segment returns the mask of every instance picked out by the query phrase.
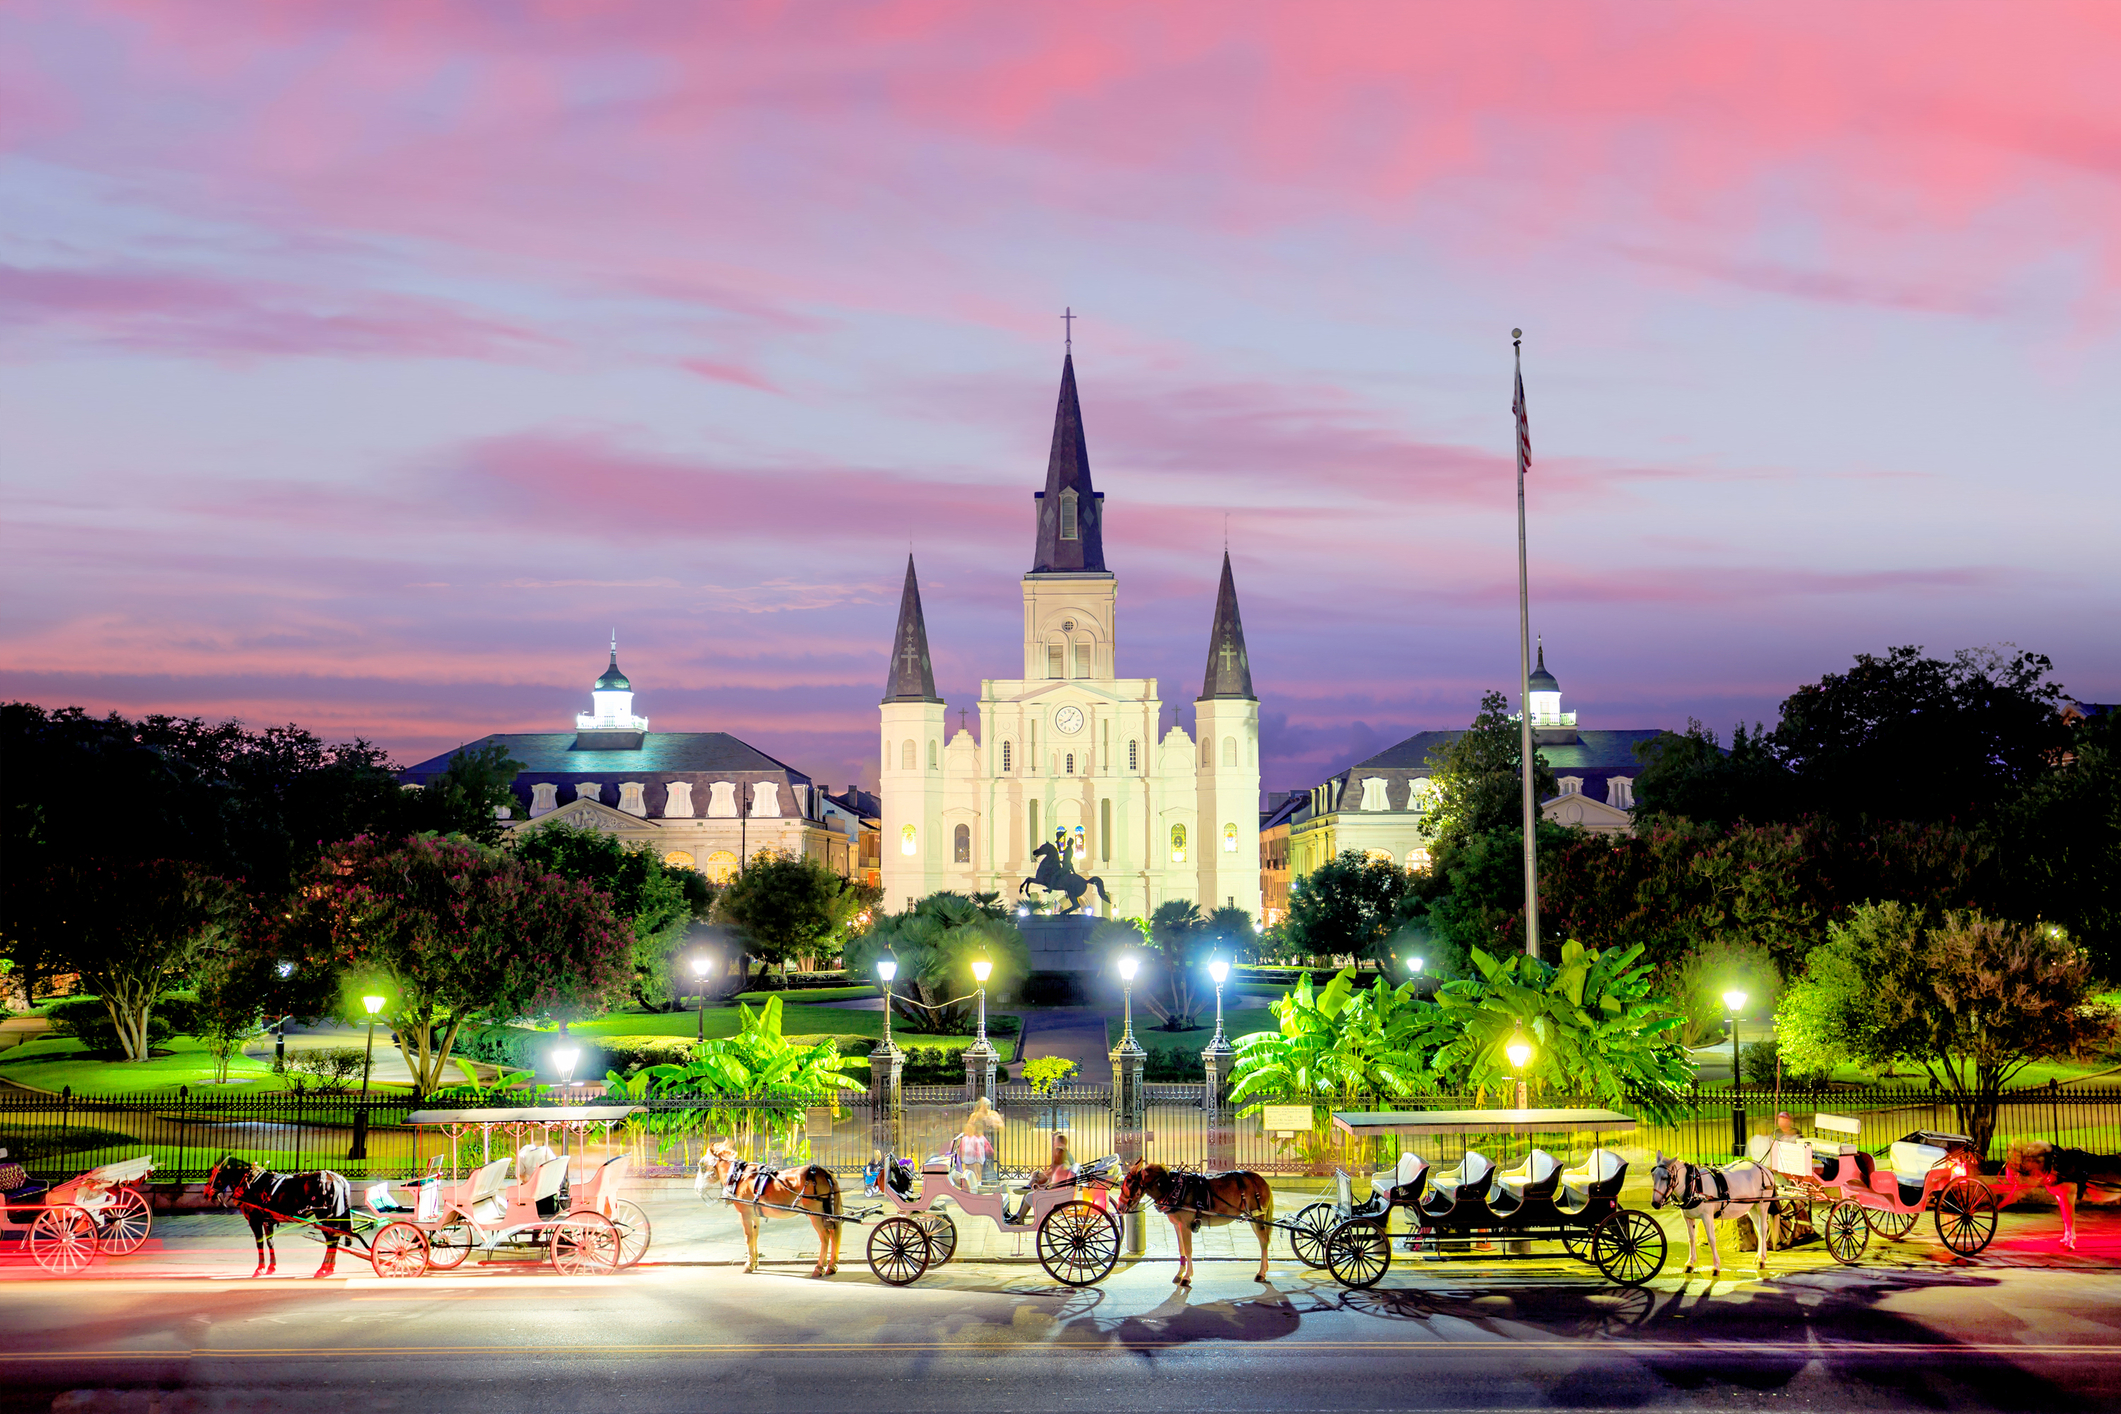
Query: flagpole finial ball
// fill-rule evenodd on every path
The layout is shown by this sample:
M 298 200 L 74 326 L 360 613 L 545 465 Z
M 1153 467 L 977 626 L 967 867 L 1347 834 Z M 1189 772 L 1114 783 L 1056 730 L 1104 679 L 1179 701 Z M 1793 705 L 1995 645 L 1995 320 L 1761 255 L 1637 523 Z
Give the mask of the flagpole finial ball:
M 1521 329 L 1513 328 L 1511 337 L 1514 339 L 1521 339 L 1523 335 Z

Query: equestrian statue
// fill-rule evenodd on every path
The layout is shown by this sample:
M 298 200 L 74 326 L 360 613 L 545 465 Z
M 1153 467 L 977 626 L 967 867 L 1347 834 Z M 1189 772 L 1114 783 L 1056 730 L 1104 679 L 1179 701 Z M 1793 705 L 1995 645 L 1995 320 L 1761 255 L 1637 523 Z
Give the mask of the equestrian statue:
M 1109 911 L 1111 899 L 1100 877 L 1086 878 L 1074 872 L 1074 846 L 1065 829 L 1055 831 L 1054 843 L 1041 843 L 1032 855 L 1038 861 L 1035 874 L 1023 880 L 1019 888 L 1020 899 L 1034 886 L 1068 895 L 1068 904 L 1057 912 L 1063 915 L 1081 911 L 1083 897 L 1093 886 Z

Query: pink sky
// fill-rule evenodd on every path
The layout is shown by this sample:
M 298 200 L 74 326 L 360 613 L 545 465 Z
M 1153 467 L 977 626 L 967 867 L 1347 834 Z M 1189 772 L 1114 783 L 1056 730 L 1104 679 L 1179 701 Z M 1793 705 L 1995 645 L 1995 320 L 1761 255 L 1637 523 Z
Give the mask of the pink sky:
M 0 693 L 47 703 L 285 721 L 381 740 L 410 761 L 492 730 L 563 730 L 585 705 L 609 629 L 657 729 L 726 729 L 836 785 L 868 770 L 905 548 L 918 555 L 941 688 L 954 708 L 1011 672 L 1059 363 L 1059 310 L 1073 306 L 1086 426 L 1121 595 L 1121 671 L 1156 676 L 1190 723 L 1226 523 L 1264 716 L 1266 786 L 1299 787 L 1412 730 L 1464 724 L 1481 691 L 1516 679 L 1508 329 L 1527 328 L 1534 616 L 1567 701 L 1590 727 L 1768 718 L 1791 687 L 1893 643 L 2037 648 L 2081 699 L 2121 699 L 2116 452 L 2121 445 L 2121 12 L 2109 4 L 1017 5 L 111 3 L 59 0 L 0 9 L 0 274 Z

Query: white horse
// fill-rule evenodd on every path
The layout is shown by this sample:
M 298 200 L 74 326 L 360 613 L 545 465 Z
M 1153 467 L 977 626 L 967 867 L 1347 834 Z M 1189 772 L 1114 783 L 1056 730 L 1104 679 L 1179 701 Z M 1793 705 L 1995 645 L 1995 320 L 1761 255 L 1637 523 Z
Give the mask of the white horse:
M 1714 1222 L 1722 1218 L 1750 1219 L 1756 1232 L 1757 1275 L 1766 1276 L 1766 1253 L 1769 1247 L 1767 1216 L 1777 1196 L 1773 1173 L 1751 1160 L 1724 1168 L 1690 1164 L 1675 1156 L 1668 1158 L 1659 1151 L 1652 1174 L 1652 1209 L 1673 1203 L 1681 1212 L 1690 1250 L 1684 1272 L 1692 1274 L 1697 1260 L 1695 1228 L 1698 1223 L 1706 1230 L 1712 1275 L 1721 1272 Z

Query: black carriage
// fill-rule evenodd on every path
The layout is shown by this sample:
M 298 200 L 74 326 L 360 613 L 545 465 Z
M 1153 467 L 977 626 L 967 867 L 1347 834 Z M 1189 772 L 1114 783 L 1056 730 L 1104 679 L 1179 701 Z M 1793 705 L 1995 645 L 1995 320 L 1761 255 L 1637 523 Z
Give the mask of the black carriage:
M 1398 1136 L 1593 1133 L 1594 1146 L 1582 1164 L 1568 1167 L 1540 1149 L 1530 1149 L 1521 1162 L 1499 1171 L 1487 1157 L 1470 1149 L 1452 1169 L 1437 1173 L 1419 1154 L 1403 1153 L 1394 1169 L 1372 1178 L 1371 1193 L 1358 1202 L 1345 1173 L 1339 1174 L 1340 1191 L 1333 1204 L 1314 1204 L 1296 1214 L 1292 1244 L 1300 1260 L 1328 1269 L 1345 1287 L 1368 1288 L 1383 1277 L 1392 1259 L 1389 1226 L 1394 1211 L 1406 1214 L 1405 1249 L 1426 1260 L 1476 1259 L 1484 1262 L 1539 1256 L 1528 1244 L 1558 1242 L 1570 1257 L 1593 1263 L 1612 1282 L 1635 1287 L 1658 1275 L 1666 1256 L 1666 1234 L 1649 1214 L 1623 1207 L 1618 1198 L 1628 1170 L 1625 1159 L 1596 1144 L 1598 1137 L 1630 1131 L 1635 1121 L 1615 1111 L 1590 1109 L 1528 1109 L 1524 1110 L 1334 1113 L 1334 1126 L 1353 1136 Z

